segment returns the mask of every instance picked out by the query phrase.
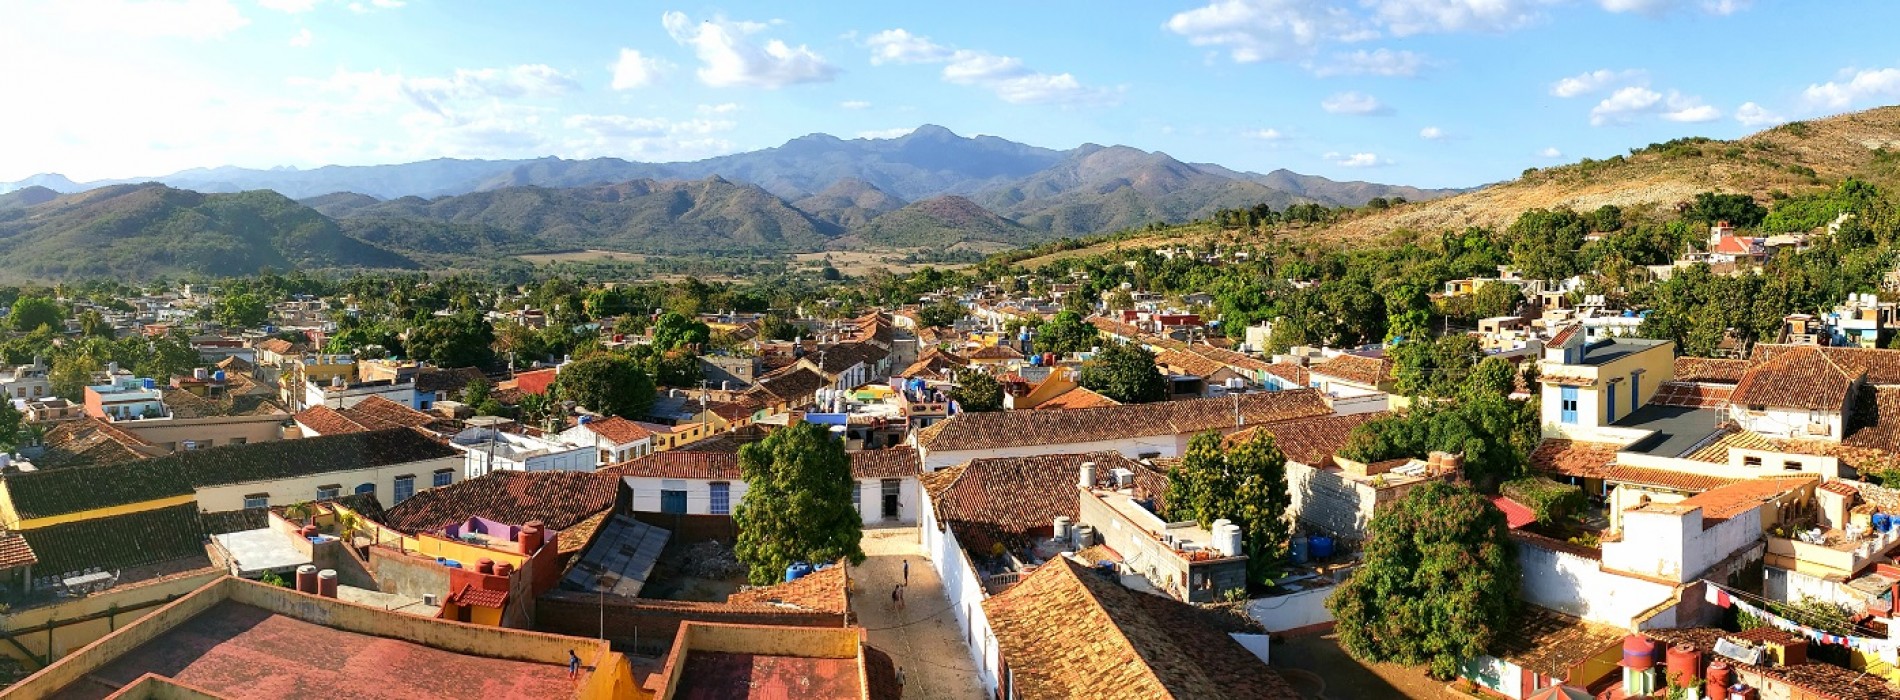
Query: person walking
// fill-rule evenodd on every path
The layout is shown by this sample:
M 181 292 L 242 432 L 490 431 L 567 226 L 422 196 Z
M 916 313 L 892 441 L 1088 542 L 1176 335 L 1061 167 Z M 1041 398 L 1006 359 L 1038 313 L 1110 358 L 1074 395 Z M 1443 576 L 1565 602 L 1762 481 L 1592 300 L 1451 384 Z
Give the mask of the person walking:
M 909 573 L 910 567 L 908 559 L 904 559 L 902 562 L 902 571 L 903 585 L 907 586 L 908 584 Z
M 570 678 L 574 678 L 578 676 L 581 664 L 580 659 L 573 649 L 569 649 L 569 674 Z
M 901 605 L 901 584 L 894 587 L 891 596 L 891 604 L 893 609 L 899 609 Z

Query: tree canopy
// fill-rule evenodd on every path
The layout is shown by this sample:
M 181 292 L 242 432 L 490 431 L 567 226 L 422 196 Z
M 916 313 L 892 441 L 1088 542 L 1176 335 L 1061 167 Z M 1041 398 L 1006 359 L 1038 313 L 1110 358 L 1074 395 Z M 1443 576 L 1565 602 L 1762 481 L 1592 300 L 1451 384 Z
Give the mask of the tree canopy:
M 732 514 L 739 533 L 734 552 L 748 567 L 748 578 L 753 585 L 766 585 L 782 581 L 788 565 L 800 562 L 819 564 L 845 559 L 855 564 L 865 559 L 861 546 L 862 519 L 852 504 L 851 491 L 859 486 L 852 476 L 850 462 L 841 441 L 832 437 L 825 427 L 807 422 L 799 422 L 742 447 L 738 457 L 747 492 Z
M 1099 332 L 1094 326 L 1086 322 L 1082 315 L 1072 310 L 1063 310 L 1034 330 L 1033 348 L 1038 351 L 1056 353 L 1059 357 L 1088 351 L 1099 344 Z
M 1465 487 L 1434 481 L 1420 486 L 1384 508 L 1371 521 L 1362 564 L 1326 603 L 1336 619 L 1340 643 L 1356 659 L 1429 666 L 1434 677 L 1453 677 L 1460 663 L 1490 652 L 1499 636 L 1513 624 L 1519 611 L 1519 567 L 1504 514 L 1476 492 Z
M 1001 384 L 993 377 L 985 372 L 971 370 L 960 373 L 957 380 L 957 385 L 950 393 L 950 398 L 957 403 L 958 409 L 968 412 L 991 412 L 1003 410 L 1004 394 Z
M 450 316 L 432 318 L 411 330 L 405 344 L 412 357 L 442 367 L 486 367 L 494 362 L 495 354 L 492 346 L 495 340 L 493 328 L 486 319 L 471 310 Z
M 1078 374 L 1078 381 L 1080 385 L 1124 404 L 1145 403 L 1164 400 L 1167 395 L 1167 380 L 1158 370 L 1153 353 L 1138 345 L 1114 343 L 1108 346 L 1083 365 Z
M 1241 528 L 1248 561 L 1248 579 L 1264 586 L 1281 573 L 1287 553 L 1289 534 L 1287 513 L 1291 505 L 1286 476 L 1286 459 L 1270 433 L 1257 429 L 1249 438 L 1227 446 L 1222 435 L 1214 430 L 1194 436 L 1182 458 L 1169 472 L 1169 490 L 1166 500 L 1169 521 L 1192 520 L 1207 528 L 1216 519 L 1228 519 Z
M 252 293 L 239 293 L 226 296 L 217 302 L 214 318 L 219 324 L 229 328 L 249 328 L 261 325 L 269 318 L 270 306 L 266 300 Z
M 1405 413 L 1374 419 L 1354 427 L 1340 454 L 1355 461 L 1368 462 L 1410 457 L 1422 457 L 1433 451 L 1464 454 L 1464 476 L 1480 488 L 1493 492 L 1499 483 L 1523 475 L 1530 454 L 1540 440 L 1540 420 L 1536 404 L 1513 401 L 1497 395 L 1476 395 L 1454 403 L 1417 402 Z
M 679 313 L 669 312 L 660 316 L 653 328 L 653 348 L 662 351 L 669 351 L 681 348 L 695 348 L 702 347 L 710 341 L 710 328 L 706 323 Z
M 62 328 L 65 314 L 58 304 L 48 296 L 20 296 L 14 302 L 8 316 L 9 325 L 16 331 L 30 332 L 44 326 L 58 330 Z
M 596 413 L 638 420 L 650 410 L 655 399 L 655 386 L 653 380 L 633 357 L 620 354 L 603 353 L 565 364 L 557 375 L 556 385 L 560 396 Z

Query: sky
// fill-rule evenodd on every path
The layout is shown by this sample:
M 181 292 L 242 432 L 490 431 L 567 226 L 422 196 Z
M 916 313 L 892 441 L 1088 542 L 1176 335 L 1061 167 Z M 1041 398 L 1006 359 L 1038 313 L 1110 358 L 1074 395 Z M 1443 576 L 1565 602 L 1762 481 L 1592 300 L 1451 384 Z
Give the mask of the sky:
M 768 147 L 818 131 L 846 138 L 891 138 L 926 123 L 1053 148 L 1116 143 L 1259 173 L 1282 167 L 1306 174 L 1432 187 L 1471 186 L 1513 178 L 1525 169 L 1611 155 L 1678 136 L 1736 137 L 1783 122 L 1900 102 L 1900 45 L 1885 35 L 1900 19 L 1900 3 L 1884 0 L 1246 0 L 1149 1 L 705 3 L 619 0 L 0 0 L 0 65 L 8 68 L 0 116 L 0 182 L 52 171 L 83 180 L 159 175 L 197 166 L 300 167 L 394 163 L 436 158 L 616 157 L 644 161 L 688 160 Z

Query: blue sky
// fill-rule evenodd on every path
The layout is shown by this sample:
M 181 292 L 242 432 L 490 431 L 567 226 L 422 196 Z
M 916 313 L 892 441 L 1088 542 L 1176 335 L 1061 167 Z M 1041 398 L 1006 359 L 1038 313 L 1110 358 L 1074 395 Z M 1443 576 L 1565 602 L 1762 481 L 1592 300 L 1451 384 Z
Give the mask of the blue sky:
M 49 171 L 85 180 L 227 164 L 260 167 L 402 162 L 443 156 L 485 158 L 614 156 L 636 160 L 681 160 L 768 147 L 807 133 L 889 138 L 925 122 L 1059 149 L 1091 142 L 1165 151 L 1183 160 L 1427 186 L 1469 186 L 1513 177 L 1528 167 L 1606 156 L 1679 135 L 1734 137 L 1783 121 L 1900 102 L 1900 47 L 1882 34 L 1900 19 L 1900 4 L 1885 0 L 1202 0 L 1195 2 L 717 3 L 556 0 L 9 0 L 0 7 L 0 65 L 8 66 L 10 104 L 0 110 L 0 182 Z

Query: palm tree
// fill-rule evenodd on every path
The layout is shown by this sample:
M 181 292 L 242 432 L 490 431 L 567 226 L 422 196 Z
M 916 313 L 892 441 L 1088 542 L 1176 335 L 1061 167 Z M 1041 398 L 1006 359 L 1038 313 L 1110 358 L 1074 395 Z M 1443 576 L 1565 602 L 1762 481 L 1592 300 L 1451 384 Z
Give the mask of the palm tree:
M 309 501 L 300 501 L 289 505 L 285 508 L 284 515 L 288 518 L 301 523 L 310 517 L 314 511 L 314 505 Z

